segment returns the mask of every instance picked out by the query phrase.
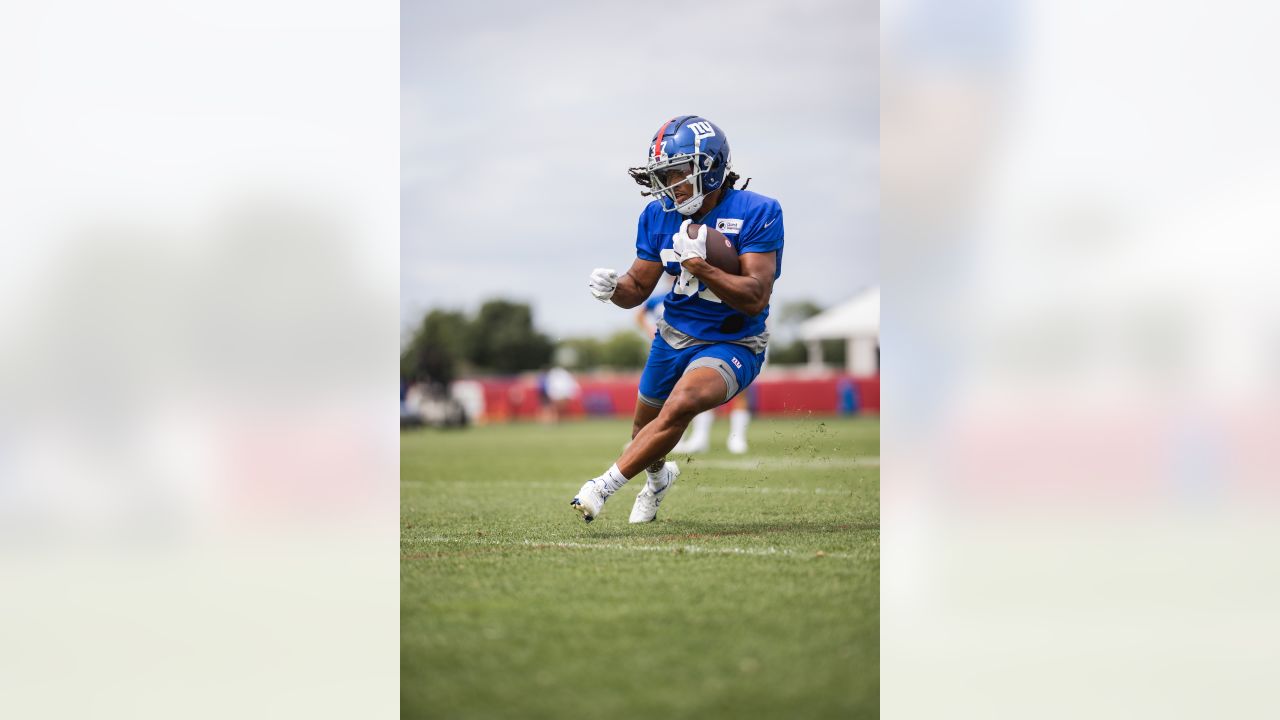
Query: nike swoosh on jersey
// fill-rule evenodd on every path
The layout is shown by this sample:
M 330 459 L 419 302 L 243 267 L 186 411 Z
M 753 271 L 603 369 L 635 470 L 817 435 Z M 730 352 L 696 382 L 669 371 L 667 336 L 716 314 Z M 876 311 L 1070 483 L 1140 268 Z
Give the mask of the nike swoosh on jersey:
M 776 216 L 775 218 L 763 224 L 762 229 L 767 229 L 771 224 L 777 220 Z

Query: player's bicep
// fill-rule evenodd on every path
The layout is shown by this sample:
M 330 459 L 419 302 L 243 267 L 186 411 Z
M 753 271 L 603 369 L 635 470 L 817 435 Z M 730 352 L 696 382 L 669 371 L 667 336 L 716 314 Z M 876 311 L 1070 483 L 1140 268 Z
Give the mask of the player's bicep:
M 767 298 L 771 293 L 776 273 L 776 252 L 748 252 L 740 254 L 741 270 L 742 275 L 751 277 L 759 283 Z

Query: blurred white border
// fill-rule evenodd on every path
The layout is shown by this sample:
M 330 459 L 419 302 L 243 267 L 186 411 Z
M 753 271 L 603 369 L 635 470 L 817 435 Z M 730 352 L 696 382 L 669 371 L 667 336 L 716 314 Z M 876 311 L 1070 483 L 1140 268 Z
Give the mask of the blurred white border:
M 885 306 L 882 700 L 885 717 L 1274 717 L 1278 708 L 1268 680 L 1280 667 L 1277 501 L 1275 448 L 1280 359 L 1280 307 L 1275 284 L 1280 101 L 1265 79 L 1280 59 L 1273 37 L 1278 11 L 1269 5 L 1132 2 L 895 2 L 884 4 L 882 151 Z
M 0 10 L 0 157 L 0 482 L 0 638 L 0 715 L 7 717 L 391 717 L 398 713 L 398 435 L 387 372 L 398 348 L 399 58 L 397 3 L 262 1 L 181 4 L 136 1 L 9 5 Z

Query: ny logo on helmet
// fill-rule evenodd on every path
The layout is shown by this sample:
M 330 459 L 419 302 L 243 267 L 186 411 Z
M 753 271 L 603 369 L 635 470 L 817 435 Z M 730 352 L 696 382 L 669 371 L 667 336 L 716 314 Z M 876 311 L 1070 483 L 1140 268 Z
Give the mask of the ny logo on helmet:
M 704 138 L 715 136 L 715 131 L 710 123 L 705 121 L 691 123 L 689 127 L 694 131 L 696 139 L 700 140 Z

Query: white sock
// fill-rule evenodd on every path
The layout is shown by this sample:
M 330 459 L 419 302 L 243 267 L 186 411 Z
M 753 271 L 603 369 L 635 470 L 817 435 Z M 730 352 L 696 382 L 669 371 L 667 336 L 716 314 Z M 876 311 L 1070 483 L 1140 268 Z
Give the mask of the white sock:
M 655 472 L 646 469 L 647 479 L 647 485 L 650 490 L 654 492 L 659 492 L 667 485 L 665 469 L 665 462 L 662 468 Z
M 736 409 L 730 412 L 730 439 L 737 437 L 746 442 L 746 434 L 750 419 L 750 412 L 745 409 Z
M 687 444 L 691 446 L 702 446 L 708 444 L 712 424 L 714 421 L 714 410 L 710 410 L 702 412 L 694 418 L 691 424 L 691 430 L 688 442 Z
M 630 480 L 621 473 L 615 463 L 608 471 L 597 479 L 602 488 L 603 493 L 606 497 L 610 496 Z

